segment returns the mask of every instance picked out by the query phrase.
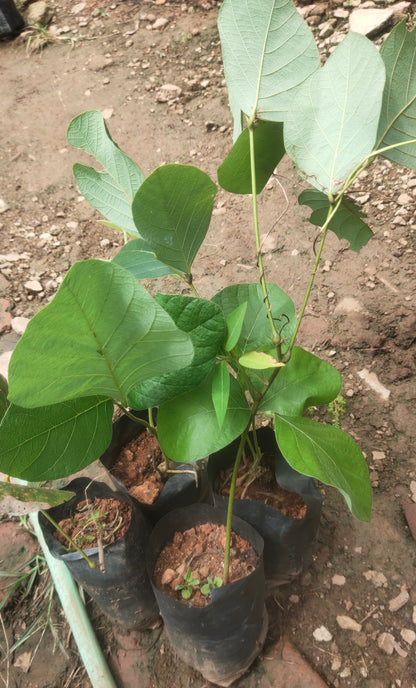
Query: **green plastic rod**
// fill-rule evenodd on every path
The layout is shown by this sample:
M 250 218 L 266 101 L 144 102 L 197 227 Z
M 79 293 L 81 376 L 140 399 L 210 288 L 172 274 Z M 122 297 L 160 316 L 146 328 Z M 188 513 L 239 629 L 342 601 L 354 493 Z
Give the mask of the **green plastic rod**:
M 70 626 L 82 660 L 92 684 L 92 688 L 117 688 L 101 650 L 82 601 L 76 584 L 65 564 L 51 555 L 45 541 L 39 525 L 37 512 L 29 516 L 42 549 L 63 609 Z

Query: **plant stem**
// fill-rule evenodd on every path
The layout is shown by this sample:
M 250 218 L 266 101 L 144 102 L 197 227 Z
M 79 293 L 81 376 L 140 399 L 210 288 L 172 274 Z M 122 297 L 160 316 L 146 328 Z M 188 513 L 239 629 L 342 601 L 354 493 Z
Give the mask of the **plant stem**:
M 41 510 L 39 511 L 65 538 L 74 549 L 85 559 L 88 564 L 90 568 L 96 568 L 96 564 L 89 558 L 81 548 L 79 548 L 69 535 L 62 529 L 48 513 L 47 511 Z
M 261 251 L 258 218 L 257 194 L 256 177 L 255 157 L 254 136 L 254 123 L 250 120 L 248 126 L 250 154 L 250 163 L 252 198 L 253 218 L 257 258 L 257 263 L 259 271 L 259 278 L 262 290 L 268 318 L 272 333 L 272 341 L 276 348 L 277 360 L 281 361 L 281 338 L 279 333 L 276 328 L 274 321 L 265 278 L 263 262 Z
M 322 234 L 319 246 L 305 295 L 299 315 L 297 320 L 295 329 L 290 342 L 289 348 L 289 352 L 291 351 L 294 345 L 298 331 L 304 315 L 314 282 L 322 253 L 330 222 L 337 211 L 342 201 L 343 195 L 339 195 L 333 203 L 330 203 L 327 218 L 322 227 Z
M 224 557 L 224 584 L 228 584 L 230 557 L 231 533 L 231 529 L 235 489 L 237 476 L 240 463 L 246 441 L 249 425 L 241 436 L 239 445 L 234 465 L 228 501 L 226 529 L 226 539 Z

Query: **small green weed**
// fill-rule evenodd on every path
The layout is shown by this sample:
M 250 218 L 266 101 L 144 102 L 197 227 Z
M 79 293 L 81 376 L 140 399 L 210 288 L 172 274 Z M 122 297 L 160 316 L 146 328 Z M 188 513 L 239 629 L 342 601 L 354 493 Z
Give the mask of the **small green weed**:
M 345 414 L 346 410 L 346 401 L 344 397 L 340 394 L 333 400 L 329 403 L 328 408 L 329 413 L 332 415 L 332 423 L 336 428 L 340 428 L 340 421 L 341 417 Z
M 200 583 L 199 579 L 194 579 L 190 566 L 184 576 L 184 583 L 176 586 L 175 590 L 180 591 L 183 599 L 190 599 L 194 590 L 194 588 L 198 587 Z

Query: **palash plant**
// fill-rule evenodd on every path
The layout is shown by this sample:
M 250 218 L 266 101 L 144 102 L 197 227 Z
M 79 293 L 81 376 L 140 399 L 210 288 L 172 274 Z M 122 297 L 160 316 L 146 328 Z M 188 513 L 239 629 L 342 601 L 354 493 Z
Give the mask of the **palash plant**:
M 73 169 L 81 194 L 106 217 L 104 224 L 119 228 L 130 239 L 111 261 L 89 259 L 72 265 L 52 302 L 33 318 L 11 357 L 7 407 L 0 429 L 0 471 L 27 481 L 53 480 L 79 471 L 101 455 L 110 442 L 114 405 L 126 411 L 158 407 L 157 430 L 150 411 L 147 428 L 156 435 L 167 458 L 187 463 L 208 456 L 240 436 L 229 503 L 228 532 L 238 466 L 258 416 L 270 416 L 281 452 L 293 469 L 339 489 L 355 517 L 369 521 L 372 495 L 365 459 L 355 441 L 336 426 L 323 424 L 303 415 L 307 407 L 330 403 L 340 393 L 341 377 L 336 368 L 295 344 L 329 230 L 349 242 L 349 248 L 357 253 L 373 236 L 358 205 L 346 197 L 351 185 L 378 155 L 416 170 L 416 34 L 402 21 L 392 31 L 379 50 L 366 37 L 350 32 L 321 67 L 314 37 L 291 0 L 225 0 L 220 10 L 219 27 L 229 99 L 234 119 L 234 144 L 218 171 L 219 185 L 232 194 L 251 194 L 253 231 L 258 263 L 258 283 L 230 285 L 208 300 L 200 296 L 192 277 L 192 265 L 209 227 L 217 186 L 208 175 L 191 165 L 165 164 L 145 178 L 140 169 L 112 140 L 100 112 L 90 111 L 75 117 L 69 125 L 68 140 L 74 146 L 96 157 L 102 171 L 78 163 Z M 294 303 L 279 286 L 267 283 L 262 259 L 257 198 L 285 152 L 291 157 L 301 177 L 312 186 L 301 193 L 298 201 L 312 208 L 310 222 L 320 228 L 320 240 L 305 296 L 296 316 Z M 174 293 L 177 283 L 188 288 L 189 295 L 149 294 L 140 281 L 171 275 Z M 255 432 L 251 453 L 259 453 Z M 228 575 L 228 554 L 225 562 L 224 583 Z

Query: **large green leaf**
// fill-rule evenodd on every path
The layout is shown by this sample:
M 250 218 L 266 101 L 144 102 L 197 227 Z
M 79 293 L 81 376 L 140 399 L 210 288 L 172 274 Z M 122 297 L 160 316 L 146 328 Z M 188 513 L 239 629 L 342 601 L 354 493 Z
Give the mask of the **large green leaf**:
M 193 357 L 193 345 L 188 335 L 177 328 L 169 316 L 130 273 L 114 263 L 97 260 L 88 260 L 74 265 L 67 274 L 53 301 L 31 320 L 24 335 L 15 348 L 9 367 L 9 399 L 16 404 L 27 407 L 38 407 L 84 396 L 101 395 L 126 403 L 129 392 L 142 381 L 189 365 Z
M 162 449 L 167 456 L 175 461 L 191 462 L 202 458 L 213 452 L 217 451 L 228 444 L 245 430 L 250 416 L 250 411 L 243 391 L 235 378 L 230 377 L 230 390 L 227 410 L 221 428 L 218 422 L 212 396 L 212 375 L 210 375 L 199 387 L 159 407 L 158 416 L 158 437 Z
M 194 356 L 191 365 L 178 371 L 156 378 L 145 381 L 133 389 L 129 394 L 128 400 L 131 407 L 137 410 L 159 405 L 170 399 L 196 387 L 210 372 L 214 364 L 216 356 L 222 346 L 226 333 L 226 324 L 221 309 L 215 304 L 204 299 L 178 295 L 171 296 L 159 294 L 157 298 L 158 303 L 166 310 L 180 330 L 188 333 L 194 347 Z
M 416 30 L 408 31 L 406 27 L 406 18 L 397 24 L 381 46 L 380 53 L 386 68 L 386 82 L 384 90 L 381 115 L 379 124 L 377 149 L 382 147 L 416 139 Z M 416 168 L 416 144 L 414 140 L 413 143 L 385 152 L 384 157 L 415 170 Z
M 256 180 L 256 193 L 259 194 L 265 186 L 273 171 L 285 153 L 283 138 L 283 124 L 279 122 L 272 122 L 260 119 L 255 126 L 254 133 L 255 170 Z M 227 191 L 238 194 L 252 194 L 250 155 L 249 130 L 245 129 L 239 137 L 228 155 L 217 171 L 219 184 Z
M 192 263 L 209 227 L 215 197 L 217 190 L 216 186 L 206 174 L 195 167 L 175 164 L 171 164 L 157 168 L 143 183 L 134 198 L 132 209 L 135 224 L 140 234 L 152 248 L 157 258 L 174 270 L 190 275 Z
M 336 427 L 319 423 L 307 418 L 295 417 L 288 417 L 277 415 L 275 419 L 275 429 L 277 442 L 284 457 L 293 468 L 303 474 L 311 476 L 328 485 L 334 486 L 343 494 L 352 513 L 361 520 L 366 521 L 370 520 L 371 512 L 372 493 L 367 466 L 361 450 L 351 437 Z
M 290 108 L 295 89 L 313 72 L 319 68 L 319 55 L 312 33 L 291 0 L 226 0 L 221 7 L 218 24 L 221 41 L 226 79 L 234 114 L 240 110 L 248 116 L 257 115 L 264 119 L 281 122 L 285 120 L 286 112 Z
M 369 240 L 373 235 L 371 229 L 360 219 L 367 216 L 351 201 L 343 198 L 341 204 L 329 224 L 329 229 L 334 232 L 339 239 L 347 239 L 350 243 L 349 248 L 354 251 L 359 252 L 362 247 L 366 245 Z M 312 224 L 321 227 L 325 222 L 327 218 L 330 205 L 327 195 L 316 189 L 307 189 L 300 194 L 298 200 L 300 204 L 304 204 L 310 207 L 313 211 L 309 219 Z
M 334 195 L 341 190 L 346 179 L 354 169 L 372 150 L 375 143 L 385 77 L 384 65 L 376 47 L 364 36 L 350 32 L 330 56 L 324 66 L 312 75 L 295 94 L 285 125 L 284 134 L 286 151 L 294 161 L 299 171 L 312 185 Z
M 254 350 L 262 350 L 273 343 L 270 324 L 267 317 L 267 313 L 262 290 L 260 284 L 241 284 L 229 286 L 214 296 L 212 300 L 220 306 L 226 318 L 242 303 L 247 302 L 247 308 L 237 344 L 240 356 Z M 294 303 L 276 284 L 268 284 L 269 296 L 277 328 L 281 333 L 282 339 L 289 343 L 296 323 Z M 288 347 L 283 342 L 283 351 Z
M 0 426 L 0 471 L 11 476 L 35 482 L 65 477 L 87 466 L 104 452 L 111 440 L 113 405 L 111 400 L 98 397 L 89 397 L 43 407 L 27 409 L 11 404 Z
M 151 247 L 142 239 L 135 239 L 126 243 L 113 259 L 113 261 L 133 274 L 136 279 L 153 279 L 174 273 L 171 269 L 157 259 Z
M 37 503 L 37 508 L 40 509 L 56 506 L 70 499 L 75 496 L 75 492 L 47 488 L 35 487 L 24 485 L 16 484 L 9 482 L 0 482 L 0 505 L 3 498 L 7 496 L 24 503 L 31 502 L 30 512 L 36 511 L 34 503 Z
M 106 217 L 110 222 L 133 236 L 139 235 L 132 219 L 131 206 L 135 193 L 145 178 L 139 167 L 113 142 L 101 113 L 97 111 L 87 111 L 74 118 L 70 123 L 67 134 L 68 141 L 75 148 L 79 148 L 96 157 L 104 168 L 100 173 L 91 167 L 76 163 L 73 170 L 79 189 L 88 202 Z
M 301 416 L 307 407 L 329 403 L 336 397 L 341 389 L 342 379 L 340 374 L 333 366 L 301 348 L 294 346 L 290 359 L 279 373 L 261 402 L 259 409 L 259 413 L 276 413 L 287 416 Z

